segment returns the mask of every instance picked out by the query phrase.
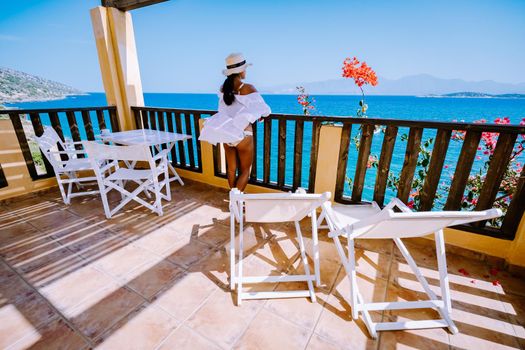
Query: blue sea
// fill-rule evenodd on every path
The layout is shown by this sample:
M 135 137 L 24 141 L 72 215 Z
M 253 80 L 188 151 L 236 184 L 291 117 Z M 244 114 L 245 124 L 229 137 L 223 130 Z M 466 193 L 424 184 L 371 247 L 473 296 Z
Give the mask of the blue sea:
M 482 119 L 489 121 L 502 117 L 509 117 L 512 124 L 518 124 L 525 116 L 525 99 L 479 98 L 441 98 L 406 96 L 370 96 L 365 99 L 369 107 L 367 113 L 369 117 L 426 121 L 462 121 L 471 122 Z M 144 93 L 146 106 L 194 109 L 217 109 L 218 96 L 215 94 L 150 93 Z M 317 115 L 338 116 L 355 115 L 361 96 L 349 95 L 320 95 L 314 96 L 316 109 L 313 114 Z M 6 106 L 27 109 L 106 106 L 104 93 L 91 93 L 86 95 L 72 96 L 62 100 L 9 104 Z M 274 113 L 302 114 L 302 108 L 297 104 L 296 95 L 262 95 Z M 293 156 L 294 124 L 290 121 L 287 126 L 287 148 L 285 182 L 291 185 L 293 177 Z M 451 141 L 447 155 L 445 171 L 441 180 L 448 183 L 454 170 L 461 146 L 459 142 Z M 305 137 L 303 147 L 303 162 L 302 185 L 308 187 L 308 181 L 311 126 L 309 122 L 305 126 Z M 406 142 L 400 141 L 399 135 L 408 134 L 408 129 L 400 128 L 391 167 L 392 171 L 399 172 L 403 162 Z M 277 160 L 277 124 L 272 126 L 272 145 L 271 180 L 276 182 Z M 363 200 L 372 200 L 376 171 L 372 168 L 367 171 L 363 196 Z M 348 177 L 353 178 L 357 158 L 357 150 L 351 145 L 347 171 Z M 259 138 L 257 146 L 262 151 L 258 152 L 257 167 L 257 177 L 263 178 L 262 138 Z M 371 153 L 379 156 L 382 140 L 382 135 L 374 136 Z M 474 165 L 473 172 L 479 170 L 486 159 L 481 152 Z M 424 141 L 435 136 L 435 130 L 426 130 L 423 136 Z M 261 136 L 263 126 L 260 122 L 257 126 Z M 351 194 L 351 188 L 346 185 L 345 194 Z M 355 136 L 359 130 L 354 127 L 351 135 Z M 65 116 L 61 116 L 61 123 L 67 123 Z M 388 190 L 387 198 L 395 194 Z M 49 123 L 44 118 L 43 123 Z

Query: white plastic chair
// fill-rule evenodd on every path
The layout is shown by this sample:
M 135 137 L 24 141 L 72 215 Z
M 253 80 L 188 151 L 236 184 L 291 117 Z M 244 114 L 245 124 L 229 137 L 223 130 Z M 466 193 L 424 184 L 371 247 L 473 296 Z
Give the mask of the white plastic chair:
M 450 317 L 451 309 L 451 303 L 443 234 L 443 229 L 447 227 L 495 218 L 503 215 L 500 209 L 470 212 L 456 211 L 412 212 L 400 199 L 395 199 L 381 210 L 375 202 L 369 205 L 342 205 L 336 206 L 324 205 L 319 221 L 326 219 L 329 230 L 329 235 L 334 241 L 350 282 L 350 301 L 352 318 L 356 320 L 361 312 L 364 322 L 372 338 L 377 338 L 377 331 L 434 328 L 448 328 L 453 334 L 459 331 Z M 383 302 L 365 303 L 358 289 L 356 277 L 356 266 L 354 244 L 355 239 L 393 239 L 408 264 L 430 299 L 423 301 Z M 440 281 L 441 299 L 433 292 L 401 239 L 424 236 L 434 232 Z M 421 309 L 432 308 L 437 310 L 442 319 L 434 320 L 424 320 L 400 322 L 373 322 L 370 316 L 370 311 L 380 310 Z M 339 237 L 346 237 L 348 248 L 348 257 L 344 251 Z M 396 208 L 402 212 L 395 212 Z
M 295 193 L 245 194 L 236 189 L 232 189 L 230 193 L 230 221 L 231 231 L 230 254 L 230 286 L 232 291 L 237 289 L 237 305 L 241 305 L 243 299 L 257 299 L 303 297 L 310 297 L 313 303 L 316 299 L 312 281 L 316 281 L 316 285 L 320 284 L 319 258 L 316 217 L 316 209 L 330 198 L 330 193 L 318 194 L 308 194 L 301 188 Z M 294 222 L 302 261 L 305 273 L 304 275 L 277 276 L 243 276 L 243 235 L 245 222 L 264 223 Z M 287 282 L 296 282 L 299 281 L 307 281 L 308 290 L 302 290 L 271 292 L 243 292 L 243 284 Z M 305 246 L 299 223 L 306 215 L 311 215 L 312 221 L 312 232 L 314 272 L 311 276 L 306 254 Z M 236 272 L 235 233 L 235 222 L 239 223 L 239 247 L 238 266 Z
M 99 192 L 95 190 L 89 191 L 81 191 L 73 192 L 73 184 L 79 190 L 83 188 L 83 183 L 95 182 L 97 177 L 91 176 L 85 177 L 80 176 L 78 172 L 93 170 L 88 159 L 77 157 L 81 154 L 85 154 L 84 150 L 75 150 L 75 146 L 81 145 L 81 142 L 63 142 L 55 130 L 49 126 L 45 126 L 43 135 L 35 137 L 38 145 L 41 151 L 53 168 L 62 197 L 65 204 L 69 205 L 72 197 L 95 194 Z M 67 190 L 64 186 L 67 185 Z
M 92 141 L 84 143 L 85 150 L 95 172 L 100 191 L 106 218 L 110 218 L 132 200 L 136 201 L 161 216 L 163 216 L 162 199 L 171 200 L 171 194 L 169 185 L 167 149 L 152 157 L 149 147 L 143 145 L 129 146 L 117 146 L 101 144 Z M 123 199 L 115 208 L 110 209 L 107 195 L 110 190 L 119 191 Z M 140 169 L 121 167 L 120 162 L 147 162 L 149 169 Z M 138 196 L 142 191 L 148 194 L 149 190 L 154 193 L 154 204 L 149 203 Z M 132 192 L 125 189 L 125 182 L 132 182 L 138 185 Z M 165 187 L 165 195 L 160 191 Z M 164 179 L 159 179 L 162 174 Z

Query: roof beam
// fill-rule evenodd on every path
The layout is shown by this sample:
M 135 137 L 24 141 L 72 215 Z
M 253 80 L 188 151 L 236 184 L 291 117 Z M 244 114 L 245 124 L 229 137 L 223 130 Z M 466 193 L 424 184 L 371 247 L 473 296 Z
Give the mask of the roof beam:
M 102 6 L 109 7 L 113 7 L 118 9 L 122 11 L 128 11 L 143 7 L 152 5 L 163 2 L 168 0 L 101 0 Z

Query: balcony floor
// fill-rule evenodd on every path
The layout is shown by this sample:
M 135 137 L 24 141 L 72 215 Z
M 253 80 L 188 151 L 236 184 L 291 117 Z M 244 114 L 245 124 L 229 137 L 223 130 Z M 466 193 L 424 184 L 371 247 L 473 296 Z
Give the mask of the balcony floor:
M 56 190 L 2 204 L 0 210 L 0 349 L 40 348 L 175 349 L 255 348 L 302 349 L 387 349 L 396 348 L 441 349 L 464 348 L 487 349 L 525 349 L 525 281 L 498 270 L 472 253 L 467 257 L 449 252 L 448 257 L 453 304 L 453 317 L 461 333 L 452 335 L 443 329 L 383 332 L 378 340 L 370 339 L 362 321 L 351 321 L 348 302 L 349 286 L 333 245 L 321 231 L 322 287 L 317 289 L 318 302 L 313 304 L 307 299 L 246 301 L 238 308 L 228 286 L 228 261 L 229 221 L 227 191 L 188 181 L 185 187 L 173 185 L 173 200 L 165 205 L 165 215 L 160 217 L 144 209 L 130 205 L 112 220 L 106 220 L 98 197 L 76 198 L 69 207 L 63 204 Z M 366 300 L 412 300 L 422 297 L 422 290 L 390 241 L 361 241 L 358 247 L 358 283 Z M 248 225 L 245 233 L 246 241 L 245 273 L 270 274 L 300 270 L 292 225 L 275 225 Z M 407 241 L 407 245 L 437 294 L 437 270 L 431 241 L 420 239 Z M 392 314 L 375 312 L 374 320 L 416 319 L 436 315 L 431 309 Z M 289 284 L 258 286 L 266 290 L 291 288 Z

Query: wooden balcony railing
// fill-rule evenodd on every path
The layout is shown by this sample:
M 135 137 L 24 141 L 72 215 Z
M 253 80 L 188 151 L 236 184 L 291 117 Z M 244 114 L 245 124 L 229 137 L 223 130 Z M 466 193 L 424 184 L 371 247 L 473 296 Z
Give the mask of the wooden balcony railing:
M 42 109 L 12 110 L 2 111 L 2 114 L 8 114 L 15 130 L 30 175 L 33 180 L 50 177 L 54 176 L 53 168 L 41 153 L 33 139 L 34 135 L 40 136 L 44 133 L 43 125 L 51 125 L 62 139 L 70 138 L 74 141 L 91 140 L 95 140 L 95 135 L 99 134 L 101 129 L 108 129 L 112 131 L 119 131 L 116 107 L 87 107 L 83 108 Z
M 178 141 L 171 151 L 170 159 L 174 167 L 196 172 L 202 172 L 202 161 L 201 146 L 198 138 L 200 134 L 199 121 L 203 116 L 208 116 L 214 113 L 213 111 L 190 110 L 167 108 L 132 107 L 137 128 L 141 128 L 173 132 L 192 136 L 191 139 L 184 141 Z
M 513 193 L 506 193 L 505 217 L 497 223 L 462 226 L 464 230 L 505 239 L 513 239 L 525 209 L 525 174 L 523 170 L 512 179 L 508 178 L 509 165 L 518 148 L 525 145 L 525 126 L 490 124 L 433 122 L 386 119 L 309 116 L 273 114 L 254 126 L 255 153 L 250 182 L 255 185 L 288 191 L 300 186 L 314 192 L 316 179 L 325 176 L 322 171 L 318 172 L 317 161 L 319 157 L 327 157 L 319 151 L 321 128 L 340 128 L 340 137 L 332 141 L 339 144 L 338 162 L 334 163 L 335 201 L 343 203 L 362 203 L 374 201 L 381 205 L 396 196 L 408 204 L 417 196 L 416 210 L 482 210 L 496 206 L 501 197 L 501 187 L 509 181 L 513 182 Z M 47 173 L 37 174 L 22 122 L 27 114 L 36 136 L 42 132 L 42 115 L 48 114 L 49 122 L 63 138 L 65 130 L 73 140 L 92 139 L 98 130 L 108 126 L 113 130 L 119 130 L 114 106 L 93 108 L 49 110 L 18 110 L 8 111 L 16 131 L 31 175 L 34 179 L 51 176 L 51 168 L 46 164 Z M 178 142 L 171 152 L 171 160 L 175 167 L 202 173 L 202 157 L 199 136 L 199 119 L 212 115 L 216 111 L 145 107 L 132 107 L 136 124 L 140 128 L 170 131 L 192 135 L 192 140 Z M 216 145 L 213 150 L 214 176 L 226 177 L 221 147 Z M 483 140 L 490 134 L 493 142 L 490 156 L 483 154 Z M 472 179 L 476 177 L 483 180 L 472 194 Z M 522 165 L 525 156 L 524 152 L 520 156 Z

